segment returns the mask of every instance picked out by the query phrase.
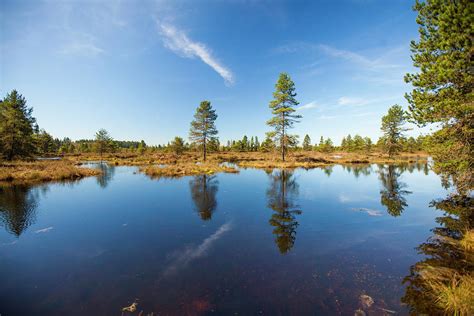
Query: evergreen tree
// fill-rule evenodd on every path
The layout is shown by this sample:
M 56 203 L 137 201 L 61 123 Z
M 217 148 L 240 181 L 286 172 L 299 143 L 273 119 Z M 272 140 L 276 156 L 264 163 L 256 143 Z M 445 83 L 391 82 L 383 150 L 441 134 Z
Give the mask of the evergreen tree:
M 248 138 L 245 134 L 241 142 L 241 151 L 248 151 L 249 149 L 249 145 Z
M 401 147 L 401 141 L 404 137 L 403 132 L 407 130 L 402 126 L 405 124 L 407 116 L 405 112 L 400 105 L 394 105 L 388 109 L 388 113 L 382 117 L 382 124 L 381 129 L 383 133 L 384 149 L 389 155 L 391 157 L 400 151 Z
M 0 103 L 0 155 L 4 157 L 8 160 L 31 156 L 35 150 L 35 145 L 33 135 L 36 127 L 35 123 L 36 121 L 32 114 L 33 109 L 27 107 L 27 103 L 25 98 L 15 90 L 12 90 Z
M 273 150 L 275 147 L 275 145 L 273 141 L 270 137 L 266 137 L 264 141 L 261 143 L 260 150 L 264 152 L 268 152 Z
M 260 145 L 257 135 L 255 138 L 255 147 L 254 151 L 258 151 L 260 147 Z
M 311 148 L 311 140 L 308 134 L 306 134 L 303 141 L 303 149 L 306 150 L 310 150 Z
M 96 133 L 95 138 L 95 144 L 97 152 L 100 154 L 102 160 L 102 155 L 110 149 L 112 145 L 113 139 L 105 129 L 101 129 Z
M 346 139 L 347 138 L 343 137 L 341 142 L 341 146 L 340 146 L 342 150 L 346 150 L 347 144 Z
M 147 147 L 146 142 L 145 144 L 144 140 L 141 140 L 141 141 L 138 146 L 137 148 L 137 152 L 141 155 L 143 155 Z
M 57 150 L 55 145 L 54 138 L 43 129 L 38 133 L 35 136 L 36 152 L 43 155 L 56 152 Z
M 183 138 L 176 136 L 178 137 L 175 137 L 170 146 L 176 155 L 180 155 L 184 152 L 185 148 L 185 146 Z
M 352 136 L 349 134 L 346 138 L 346 151 L 350 152 L 353 151 L 353 143 Z
M 292 141 L 292 137 L 288 133 L 288 129 L 293 127 L 294 123 L 299 122 L 298 120 L 302 116 L 293 113 L 297 110 L 293 108 L 300 103 L 294 98 L 296 97 L 295 86 L 289 75 L 285 73 L 281 73 L 275 87 L 276 91 L 273 94 L 274 99 L 270 102 L 269 106 L 272 110 L 273 118 L 266 123 L 274 130 L 266 134 L 271 138 L 275 141 L 273 142 L 278 144 L 280 148 L 282 160 L 285 161 L 285 155 L 287 151 L 289 143 Z
M 365 148 L 365 144 L 364 140 L 360 135 L 356 134 L 354 137 L 353 142 L 353 146 L 352 146 L 354 151 L 363 151 Z
M 323 148 L 324 151 L 327 152 L 332 152 L 334 148 L 332 140 L 329 138 L 327 138 L 324 143 Z
M 364 140 L 364 147 L 366 152 L 369 153 L 372 149 L 373 144 L 371 139 L 369 137 L 365 137 Z
M 190 134 L 190 140 L 201 146 L 203 154 L 203 160 L 206 161 L 207 149 L 208 142 L 216 138 L 218 132 L 215 126 L 215 122 L 217 118 L 217 115 L 211 105 L 210 101 L 202 101 L 197 109 L 195 114 L 194 119 L 191 123 Z
M 435 162 L 434 169 L 452 179 L 460 192 L 465 193 L 473 189 L 474 183 L 473 171 L 474 161 L 473 143 L 474 139 L 474 90 L 473 43 L 474 7 L 471 1 L 466 0 L 452 1 L 440 1 L 428 0 L 423 2 L 417 1 L 414 8 L 418 13 L 417 22 L 419 26 L 420 40 L 411 42 L 412 59 L 415 67 L 419 68 L 419 72 L 405 75 L 405 81 L 411 84 L 414 88 L 412 92 L 406 95 L 409 105 L 409 109 L 412 117 L 421 126 L 432 123 L 437 123 L 441 125 L 441 129 L 434 133 L 428 149 L 433 156 Z

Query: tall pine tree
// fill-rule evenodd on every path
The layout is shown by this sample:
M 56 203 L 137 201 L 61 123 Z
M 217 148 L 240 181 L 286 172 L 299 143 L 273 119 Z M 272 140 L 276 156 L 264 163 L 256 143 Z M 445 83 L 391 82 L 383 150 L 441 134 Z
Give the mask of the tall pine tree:
M 435 161 L 434 170 L 452 179 L 460 193 L 466 193 L 474 188 L 474 178 L 473 174 L 474 158 L 473 146 L 474 138 L 474 68 L 473 64 L 474 56 L 473 44 L 474 6 L 470 0 L 448 1 L 425 0 L 416 2 L 414 8 L 418 13 L 417 22 L 419 26 L 419 40 L 411 43 L 412 58 L 414 66 L 419 68 L 419 72 L 406 75 L 405 81 L 411 84 L 414 88 L 412 92 L 406 95 L 412 117 L 421 126 L 431 123 L 441 124 L 440 130 L 434 133 L 428 148 Z
M 16 158 L 29 157 L 35 152 L 35 144 L 33 136 L 36 127 L 36 121 L 32 114 L 33 109 L 28 107 L 25 98 L 15 90 L 12 90 L 0 103 L 0 155 L 9 160 Z
M 208 143 L 211 141 L 216 141 L 218 132 L 216 128 L 215 123 L 217 116 L 209 101 L 202 101 L 197 109 L 195 114 L 194 119 L 191 123 L 190 133 L 189 137 L 191 141 L 201 146 L 203 153 L 203 160 L 206 161 Z
M 266 123 L 274 129 L 266 135 L 273 139 L 274 143 L 278 145 L 280 148 L 282 160 L 285 161 L 285 156 L 289 145 L 294 144 L 295 137 L 288 134 L 288 129 L 292 128 L 295 123 L 303 116 L 294 114 L 295 110 L 294 107 L 299 104 L 295 97 L 296 97 L 295 86 L 289 75 L 286 73 L 281 73 L 275 86 L 276 90 L 273 94 L 274 99 L 270 102 L 269 107 L 272 109 L 273 118 Z

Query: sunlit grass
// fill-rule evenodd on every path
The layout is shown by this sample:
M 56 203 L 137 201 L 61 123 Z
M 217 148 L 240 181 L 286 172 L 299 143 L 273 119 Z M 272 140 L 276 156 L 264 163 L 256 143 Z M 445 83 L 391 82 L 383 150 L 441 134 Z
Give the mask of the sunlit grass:
M 434 303 L 448 315 L 474 315 L 474 275 L 472 272 L 467 274 L 461 274 L 456 270 L 446 267 L 434 267 L 427 265 L 420 272 L 422 278 L 431 292 L 430 295 L 434 298 Z M 473 266 L 474 264 L 472 261 L 474 258 L 474 230 L 467 230 L 461 240 L 455 240 L 450 238 L 446 238 L 446 242 L 456 247 L 465 253 L 465 260 L 469 260 Z
M 20 161 L 16 162 L 0 162 L 0 182 L 19 183 L 25 184 L 52 181 L 73 180 L 88 176 L 98 175 L 101 171 L 94 169 L 80 167 L 69 161 L 31 161 L 33 162 Z

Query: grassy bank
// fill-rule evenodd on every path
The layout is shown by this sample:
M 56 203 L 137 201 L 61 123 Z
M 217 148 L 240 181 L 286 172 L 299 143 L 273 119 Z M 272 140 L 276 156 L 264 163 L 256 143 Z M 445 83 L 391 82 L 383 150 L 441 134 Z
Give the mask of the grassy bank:
M 386 155 L 378 152 L 366 153 L 349 153 L 343 152 L 323 153 L 312 151 L 299 151 L 289 153 L 285 162 L 282 162 L 280 157 L 277 153 L 269 152 L 217 152 L 208 154 L 208 163 L 218 163 L 227 162 L 234 163 L 240 167 L 271 168 L 317 167 L 322 165 L 337 164 L 376 163 L 394 163 L 413 162 L 427 159 L 427 154 L 422 152 L 414 153 L 403 153 L 394 158 L 390 158 Z M 201 155 L 197 152 L 188 152 L 178 156 L 172 153 L 161 152 L 159 153 L 146 153 L 142 155 L 131 153 L 111 153 L 100 156 L 96 154 L 91 154 L 69 155 L 64 158 L 73 161 L 97 161 L 102 159 L 113 165 L 131 165 L 142 166 L 159 164 L 164 165 L 182 164 L 193 163 L 201 161 Z
M 205 174 L 209 175 L 220 172 L 229 173 L 238 173 L 238 169 L 231 167 L 215 163 L 210 163 L 198 164 L 191 162 L 186 163 L 182 163 L 160 166 L 144 166 L 139 169 L 141 172 L 153 178 L 170 177 L 177 177 L 195 175 Z
M 0 162 L 0 182 L 18 184 L 32 184 L 51 181 L 57 181 L 76 180 L 84 177 L 97 175 L 101 173 L 99 170 L 79 167 L 73 162 L 66 160 L 59 160 L 57 161 L 33 161 L 29 162 L 25 161 L 5 162 Z
M 62 160 L 52 161 L 36 161 L 0 162 L 0 182 L 21 183 L 35 183 L 51 181 L 72 180 L 99 174 L 100 170 L 78 167 L 79 163 L 85 161 L 96 161 L 103 160 L 112 165 L 120 165 L 139 166 L 141 172 L 153 177 L 176 177 L 201 174 L 211 174 L 221 172 L 235 173 L 239 170 L 231 166 L 227 166 L 222 163 L 232 163 L 241 168 L 258 168 L 262 169 L 285 168 L 312 168 L 338 164 L 366 164 L 371 163 L 384 164 L 413 162 L 427 160 L 427 155 L 423 153 L 404 153 L 392 159 L 383 154 L 375 152 L 366 154 L 362 153 L 347 153 L 343 152 L 323 153 L 311 151 L 298 151 L 289 153 L 285 162 L 281 161 L 280 157 L 277 153 L 269 152 L 218 152 L 209 154 L 206 163 L 201 163 L 201 155 L 197 152 L 188 152 L 181 155 L 166 152 L 138 154 L 132 153 L 110 153 L 100 156 L 94 153 L 70 155 L 65 155 Z

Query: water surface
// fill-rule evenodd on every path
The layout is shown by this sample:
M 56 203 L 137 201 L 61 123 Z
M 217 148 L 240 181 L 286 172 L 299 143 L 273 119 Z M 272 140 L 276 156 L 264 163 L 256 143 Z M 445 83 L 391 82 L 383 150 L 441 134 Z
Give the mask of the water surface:
M 338 166 L 306 170 L 241 170 L 240 174 L 224 174 L 155 180 L 138 173 L 136 167 L 111 167 L 100 165 L 105 175 L 70 183 L 55 183 L 32 187 L 16 186 L 0 186 L 0 288 L 0 315 L 120 315 L 123 307 L 137 301 L 137 316 L 140 311 L 162 315 L 260 315 L 319 315 L 338 314 L 351 315 L 360 308 L 378 315 L 390 310 L 404 315 L 409 309 L 399 302 L 405 291 L 402 281 L 411 266 L 422 259 L 415 248 L 429 237 L 439 212 L 428 206 L 430 201 L 446 195 L 437 176 L 421 163 L 401 166 Z M 371 296 L 375 303 L 368 309 L 360 302 L 360 295 Z

